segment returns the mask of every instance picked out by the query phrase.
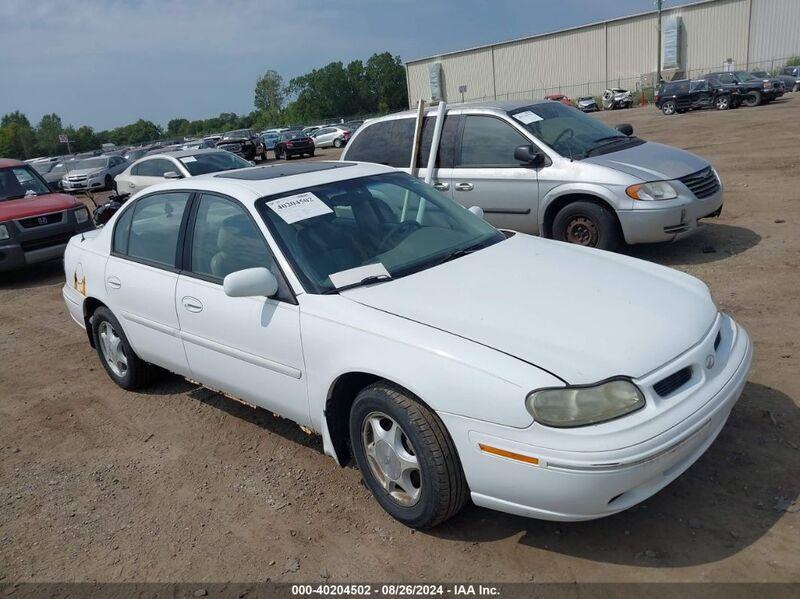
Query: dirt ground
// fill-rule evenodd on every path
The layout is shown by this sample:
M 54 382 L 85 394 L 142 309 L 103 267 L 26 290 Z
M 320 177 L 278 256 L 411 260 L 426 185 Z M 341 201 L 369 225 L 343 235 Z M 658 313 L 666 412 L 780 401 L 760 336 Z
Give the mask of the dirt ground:
M 513 517 L 472 506 L 434 531 L 414 532 L 389 519 L 372 499 L 354 468 L 340 468 L 322 454 L 320 440 L 261 410 L 253 410 L 173 376 L 145 393 L 127 393 L 112 385 L 82 332 L 68 318 L 59 292 L 64 276 L 56 263 L 0 279 L 0 582 L 27 581 L 658 581 L 798 581 L 800 456 L 800 150 L 797 125 L 800 120 L 800 93 L 764 107 L 664 117 L 652 107 L 598 115 L 608 123 L 630 122 L 639 136 L 690 150 L 711 161 L 727 186 L 723 215 L 694 237 L 679 243 L 626 249 L 629 254 L 688 272 L 708 282 L 720 307 L 734 315 L 755 340 L 756 356 L 749 383 L 719 439 L 686 474 L 643 504 L 616 516 L 588 523 L 560 524 Z

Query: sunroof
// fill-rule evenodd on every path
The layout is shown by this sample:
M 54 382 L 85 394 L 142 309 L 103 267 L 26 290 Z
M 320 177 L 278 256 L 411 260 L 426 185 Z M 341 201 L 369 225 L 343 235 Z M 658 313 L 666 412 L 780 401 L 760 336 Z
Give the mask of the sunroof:
M 322 171 L 351 166 L 357 163 L 343 162 L 304 162 L 303 163 L 272 165 L 240 170 L 226 171 L 216 175 L 214 177 L 225 178 L 229 178 L 243 180 L 267 180 L 276 178 Z

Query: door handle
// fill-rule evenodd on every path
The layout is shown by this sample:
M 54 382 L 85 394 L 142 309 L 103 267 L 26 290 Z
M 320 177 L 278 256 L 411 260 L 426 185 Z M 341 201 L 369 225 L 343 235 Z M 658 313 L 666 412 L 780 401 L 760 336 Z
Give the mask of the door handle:
M 447 191 L 449 188 L 449 184 L 450 183 L 437 181 L 433 183 L 433 187 L 438 190 L 441 191 Z
M 107 279 L 107 283 L 109 287 L 116 289 L 120 289 L 122 285 L 120 279 L 115 276 L 109 276 Z
M 197 313 L 201 312 L 203 309 L 203 304 L 197 298 L 187 296 L 187 297 L 182 298 L 182 303 L 185 309 L 190 312 Z
M 470 191 L 474 189 L 474 185 L 471 183 L 465 182 L 461 182 L 463 183 L 458 183 L 456 186 L 456 190 L 461 191 Z

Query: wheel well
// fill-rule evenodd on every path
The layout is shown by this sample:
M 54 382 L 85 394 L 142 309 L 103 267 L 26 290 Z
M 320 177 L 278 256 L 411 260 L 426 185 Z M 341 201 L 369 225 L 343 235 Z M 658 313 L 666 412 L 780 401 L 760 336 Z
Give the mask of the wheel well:
M 85 329 L 91 345 L 94 349 L 95 345 L 94 338 L 92 333 L 91 318 L 94 312 L 100 307 L 105 305 L 99 300 L 93 297 L 89 297 L 84 301 L 83 308 Z
M 325 416 L 329 434 L 340 465 L 346 465 L 352 458 L 349 440 L 349 420 L 350 410 L 355 399 L 359 392 L 371 384 L 381 379 L 381 377 L 363 372 L 352 372 L 341 375 L 330 388 L 325 407 Z
M 548 238 L 552 238 L 553 234 L 552 228 L 556 215 L 562 208 L 571 203 L 578 201 L 587 201 L 598 205 L 610 211 L 619 226 L 619 220 L 615 211 L 609 203 L 599 197 L 585 194 L 567 194 L 557 198 L 548 205 L 545 211 L 543 222 L 542 236 Z

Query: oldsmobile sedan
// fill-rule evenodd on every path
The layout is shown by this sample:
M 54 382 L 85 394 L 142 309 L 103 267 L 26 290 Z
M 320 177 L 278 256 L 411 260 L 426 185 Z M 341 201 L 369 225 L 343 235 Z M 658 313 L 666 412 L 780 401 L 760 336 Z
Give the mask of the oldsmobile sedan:
M 413 176 L 376 164 L 317 162 L 265 166 L 199 176 L 155 185 L 132 197 L 103 228 L 71 239 L 66 252 L 64 296 L 70 315 L 85 331 L 110 379 L 130 391 L 150 383 L 160 367 L 292 420 L 322 436 L 324 452 L 343 465 L 354 461 L 378 503 L 392 516 L 412 528 L 432 527 L 457 513 L 469 499 L 483 507 L 549 520 L 590 520 L 625 510 L 666 486 L 694 463 L 717 437 L 745 383 L 753 354 L 748 335 L 731 317 L 718 311 L 705 284 L 679 271 L 599 250 L 497 229 Z

